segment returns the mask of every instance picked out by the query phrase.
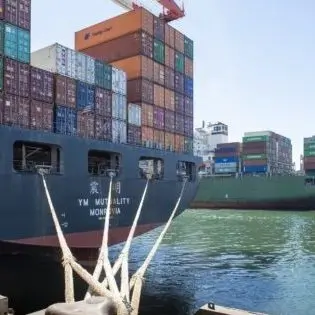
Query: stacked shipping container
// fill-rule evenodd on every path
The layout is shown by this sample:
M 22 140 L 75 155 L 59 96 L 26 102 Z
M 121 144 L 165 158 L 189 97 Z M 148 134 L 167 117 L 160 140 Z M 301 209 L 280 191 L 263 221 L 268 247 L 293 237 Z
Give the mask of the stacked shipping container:
M 193 42 L 188 38 L 144 9 L 140 8 L 77 32 L 76 37 L 76 50 L 109 63 L 126 71 L 128 79 L 127 87 L 128 103 L 128 142 L 135 144 L 141 143 L 146 146 L 182 152 L 192 152 L 193 124 Z M 141 142 L 139 138 L 141 134 Z
M 305 138 L 304 139 L 304 171 L 305 171 L 307 175 L 314 175 L 315 173 L 315 136 L 311 136 L 313 137 Z
M 0 87 L 1 91 L 0 112 L 0 123 L 19 126 L 24 128 L 28 128 L 30 124 L 30 108 L 31 104 L 30 99 L 30 36 L 31 0 L 20 0 L 14 1 L 4 0 L 0 2 L 0 56 Z
M 216 149 L 214 158 L 215 162 L 214 167 L 214 172 L 217 174 L 223 174 L 221 173 L 230 174 L 238 173 L 240 171 L 241 155 L 242 147 L 241 143 L 235 142 L 233 143 L 226 143 L 218 144 Z
M 290 139 L 269 131 L 261 132 L 245 133 L 243 140 L 243 164 L 245 173 L 265 173 L 270 172 L 274 174 L 281 173 L 279 174 L 290 173 L 292 168 L 292 147 Z

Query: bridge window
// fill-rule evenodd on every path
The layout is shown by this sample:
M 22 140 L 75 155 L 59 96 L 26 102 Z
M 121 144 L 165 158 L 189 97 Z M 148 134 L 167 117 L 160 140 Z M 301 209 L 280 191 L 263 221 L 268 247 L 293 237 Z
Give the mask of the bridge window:
M 152 179 L 156 179 L 159 180 L 163 179 L 164 175 L 164 162 L 162 159 L 158 158 L 145 157 L 141 157 L 139 160 L 139 169 L 140 177 L 143 178 L 147 178 L 147 174 L 152 174 Z
M 37 172 L 40 167 L 47 169 L 51 173 L 57 174 L 62 172 L 61 162 L 62 158 L 62 152 L 59 146 L 40 143 L 34 142 L 20 141 L 16 141 L 13 146 L 13 167 L 15 171 L 22 172 Z
M 116 152 L 103 151 L 97 150 L 90 150 L 88 153 L 88 173 L 94 176 L 109 176 L 109 172 L 110 170 L 114 170 L 118 176 L 120 172 L 121 160 L 121 154 Z
M 188 181 L 195 181 L 196 177 L 196 168 L 195 163 L 191 162 L 183 161 L 178 161 L 177 164 L 177 176 L 179 180 L 181 180 L 185 177 L 189 178 L 188 179 Z

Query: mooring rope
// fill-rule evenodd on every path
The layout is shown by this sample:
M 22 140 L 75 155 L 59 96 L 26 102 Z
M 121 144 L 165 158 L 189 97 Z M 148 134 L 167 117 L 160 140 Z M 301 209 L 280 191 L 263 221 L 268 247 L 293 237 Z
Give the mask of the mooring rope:
M 129 280 L 128 262 L 130 246 L 132 241 L 141 212 L 147 191 L 150 178 L 149 176 L 138 208 L 126 242 L 112 269 L 108 256 L 108 238 L 110 214 L 112 184 L 114 173 L 110 173 L 110 179 L 107 208 L 103 233 L 102 243 L 96 267 L 92 275 L 76 262 L 67 244 L 57 217 L 46 182 L 44 170 L 39 169 L 39 173 L 42 177 L 44 187 L 50 210 L 56 230 L 63 257 L 63 263 L 65 271 L 65 298 L 66 302 L 74 302 L 73 270 L 77 272 L 82 279 L 88 283 L 89 287 L 86 297 L 90 296 L 92 291 L 101 296 L 106 296 L 112 299 L 117 306 L 118 315 L 128 315 L 126 314 L 138 315 L 143 279 L 145 273 L 172 221 L 175 215 L 183 195 L 187 180 L 185 177 L 179 197 L 173 210 L 163 230 L 148 255 L 143 264 Z M 115 275 L 121 267 L 121 282 L 120 293 L 115 279 Z M 103 267 L 105 271 L 105 280 L 100 284 L 99 279 Z M 130 291 L 133 289 L 131 303 L 130 300 Z M 109 285 L 109 290 L 105 288 Z

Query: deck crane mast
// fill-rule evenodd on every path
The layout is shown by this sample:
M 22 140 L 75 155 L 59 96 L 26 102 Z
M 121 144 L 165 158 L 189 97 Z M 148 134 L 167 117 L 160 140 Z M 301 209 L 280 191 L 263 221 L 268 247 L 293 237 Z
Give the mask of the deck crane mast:
M 162 19 L 167 23 L 176 20 L 185 16 L 185 12 L 183 4 L 181 9 L 178 4 L 173 0 L 153 0 L 151 1 L 158 2 L 163 8 L 163 12 L 158 16 Z M 122 7 L 127 10 L 134 10 L 137 8 L 142 7 L 142 5 L 135 2 L 136 1 L 130 0 L 111 0 Z

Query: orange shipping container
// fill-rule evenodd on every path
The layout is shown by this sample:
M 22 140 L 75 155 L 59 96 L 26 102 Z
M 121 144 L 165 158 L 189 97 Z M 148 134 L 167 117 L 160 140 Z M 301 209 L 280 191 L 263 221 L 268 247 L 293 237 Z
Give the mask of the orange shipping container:
M 169 46 L 173 48 L 175 47 L 175 29 L 171 26 L 167 24 L 165 24 L 165 43 Z
M 185 75 L 191 78 L 193 78 L 193 60 L 189 59 L 190 58 L 185 57 Z
M 165 82 L 165 69 L 164 65 L 158 64 L 160 63 L 153 62 L 154 76 L 154 82 L 164 86 Z
M 141 127 L 142 139 L 142 143 L 149 141 L 153 144 L 154 140 L 154 129 L 149 127 L 143 127 L 145 126 Z
M 164 102 L 164 98 L 165 96 L 164 91 L 164 87 L 160 86 L 161 85 L 154 84 L 154 104 L 157 106 L 165 108 Z
M 134 33 L 128 34 L 108 42 L 103 43 L 80 51 L 84 53 L 97 59 L 102 60 L 108 63 L 135 56 L 139 55 L 143 55 L 152 58 L 153 54 L 153 38 L 151 35 L 147 34 L 142 31 L 139 31 Z
M 175 49 L 180 52 L 183 53 L 184 53 L 184 35 L 177 30 L 175 30 Z
M 153 106 L 148 104 L 142 103 L 141 104 L 141 116 L 142 126 L 154 127 L 153 126 Z
M 159 129 L 154 129 L 154 142 L 157 148 L 162 149 L 164 149 L 165 141 L 164 137 L 165 135 L 164 131 L 158 130 Z
M 175 65 L 175 53 L 174 49 L 171 48 L 167 46 L 165 46 L 165 65 L 171 68 L 172 69 L 174 69 Z
M 127 73 L 127 80 L 134 79 L 141 77 L 147 78 L 148 80 L 152 81 L 154 77 L 153 72 L 153 61 L 147 57 L 143 56 L 135 56 L 133 57 L 124 59 L 111 63 L 114 67 L 119 68 L 123 70 Z
M 178 135 L 176 133 L 175 138 L 175 151 L 178 152 L 182 152 L 184 151 L 185 143 L 184 136 Z
M 170 110 L 175 111 L 175 95 L 174 91 L 168 90 L 170 89 L 165 89 L 164 91 L 165 99 L 165 103 L 164 101 L 165 108 Z
M 152 35 L 153 35 L 153 14 L 142 8 L 140 8 L 120 15 L 99 23 L 86 28 L 76 32 L 75 35 L 75 50 L 80 51 L 87 48 L 92 47 L 97 45 L 136 31 L 142 29 Z
M 174 151 L 175 147 L 175 135 L 172 133 L 165 132 L 165 149 L 169 150 Z

